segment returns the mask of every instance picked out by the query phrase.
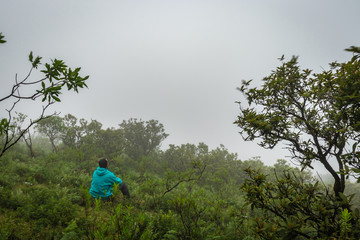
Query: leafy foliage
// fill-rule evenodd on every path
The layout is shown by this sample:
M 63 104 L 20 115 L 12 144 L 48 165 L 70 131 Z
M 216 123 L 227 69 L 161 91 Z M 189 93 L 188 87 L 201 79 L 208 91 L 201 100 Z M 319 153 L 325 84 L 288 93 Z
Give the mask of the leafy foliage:
M 353 208 L 349 208 L 348 215 L 325 189 L 311 183 L 313 179 L 309 173 L 290 166 L 283 160 L 279 160 L 273 167 L 266 166 L 258 158 L 242 161 L 223 146 L 210 150 L 205 143 L 176 145 L 170 145 L 167 150 L 154 149 L 152 153 L 137 160 L 131 158 L 121 150 L 117 152 L 96 144 L 104 139 L 102 133 L 107 132 L 106 136 L 119 136 L 112 139 L 121 145 L 121 128 L 102 130 L 101 124 L 94 120 L 90 122 L 83 120 L 79 121 L 72 115 L 73 126 L 83 130 L 76 146 L 58 145 L 58 151 L 53 153 L 50 138 L 34 139 L 34 148 L 39 149 L 38 143 L 45 147 L 43 141 L 47 141 L 48 151 L 38 151 L 36 158 L 31 158 L 24 144 L 17 145 L 0 158 L 0 204 L 0 234 L 3 239 L 176 239 L 258 239 L 262 237 L 266 239 L 281 239 L 291 232 L 287 222 L 294 224 L 291 229 L 313 236 L 323 236 L 332 231 L 333 236 L 351 237 L 356 236 L 358 227 L 358 213 Z M 107 154 L 108 149 L 115 158 L 110 159 L 110 167 L 112 171 L 126 181 L 132 195 L 132 199 L 124 199 L 115 188 L 113 201 L 105 202 L 94 200 L 88 194 L 93 171 L 97 168 L 98 152 Z M 244 168 L 257 168 L 264 177 L 256 180 L 244 173 Z M 283 218 L 264 208 L 267 199 L 268 208 L 278 212 L 288 220 L 285 225 Z M 244 193 L 238 189 L 241 184 L 246 187 Z M 253 200 L 253 210 L 246 204 Z M 344 196 L 348 205 L 351 198 Z M 318 224 L 324 219 L 323 228 Z M 325 221 L 329 218 L 325 229 Z M 286 174 L 292 171 L 294 175 Z M 262 222 L 269 223 L 262 226 Z
M 222 145 L 212 150 L 204 143 L 194 144 L 171 145 L 166 149 L 160 149 L 161 142 L 167 137 L 163 125 L 155 120 L 146 121 L 134 119 L 122 122 L 118 128 L 102 129 L 102 124 L 95 120 L 78 119 L 71 114 L 42 119 L 35 129 L 41 134 L 31 138 L 36 155 L 29 155 L 27 141 L 14 144 L 0 156 L 0 239 L 195 239 L 244 239 L 248 240 L 269 239 L 360 239 L 359 184 L 344 181 L 351 172 L 356 173 L 357 143 L 347 152 L 338 152 L 349 136 L 354 141 L 357 128 L 357 91 L 347 81 L 356 81 L 357 53 L 352 60 L 344 64 L 333 63 L 333 71 L 311 76 L 309 71 L 300 72 L 295 58 L 281 67 L 271 75 L 262 89 L 248 89 L 248 83 L 244 83 L 241 89 L 252 102 L 265 104 L 262 112 L 258 113 L 256 108 L 244 110 L 237 122 L 250 139 L 261 138 L 263 146 L 271 147 L 283 140 L 304 140 L 293 152 L 304 166 L 311 166 L 312 161 L 332 156 L 344 163 L 342 171 L 334 173 L 340 178 L 340 186 L 347 184 L 347 191 L 332 191 L 312 177 L 311 173 L 291 166 L 281 159 L 273 166 L 267 166 L 257 157 L 242 161 Z M 107 202 L 92 198 L 89 193 L 91 177 L 99 158 L 109 157 L 111 170 L 125 181 L 131 192 L 131 199 L 124 198 L 115 186 L 113 198 Z M 70 70 L 61 60 L 55 60 L 43 70 L 49 85 L 43 85 L 37 96 L 42 96 L 45 103 L 51 104 L 61 92 L 59 86 L 78 91 L 66 83 L 83 86 L 77 70 Z M 6 118 L 1 121 L 0 129 L 4 142 L 13 132 L 16 136 L 24 129 L 17 127 L 24 117 L 20 113 L 17 118 L 10 115 L 10 122 Z M 346 90 L 347 94 L 323 91 L 319 84 L 335 84 L 338 89 Z M 29 58 L 33 68 L 40 67 L 41 57 L 34 58 L 31 52 Z M 341 106 L 347 106 L 347 117 L 334 111 L 341 110 Z M 305 119 L 297 119 L 298 110 Z M 325 128 L 314 132 L 316 126 Z M 329 143 L 329 138 L 337 142 Z M 356 53 L 357 47 L 350 50 Z M 288 104 L 295 104 L 292 109 Z M 354 93 L 354 97 L 347 96 Z
M 81 87 L 82 88 L 87 87 L 86 81 L 90 76 L 81 77 L 80 72 L 81 68 L 77 68 L 73 70 L 66 65 L 64 61 L 55 59 L 50 61 L 52 62 L 43 64 L 44 69 L 39 71 L 45 76 L 38 80 L 31 80 L 30 78 L 32 71 L 42 65 L 40 56 L 34 57 L 32 52 L 30 52 L 28 59 L 31 64 L 31 69 L 25 78 L 19 81 L 16 76 L 15 82 L 9 94 L 0 98 L 0 102 L 9 104 L 8 117 L 6 118 L 2 118 L 0 122 L 0 136 L 3 140 L 0 147 L 0 156 L 4 154 L 9 149 L 14 146 L 31 127 L 42 120 L 56 114 L 48 115 L 46 113 L 46 109 L 51 105 L 62 100 L 59 95 L 63 92 L 66 86 L 66 92 L 71 90 L 77 93 Z M 12 134 L 12 128 L 18 128 L 14 125 L 13 118 L 13 111 L 18 103 L 25 100 L 35 102 L 37 98 L 41 98 L 44 104 L 40 116 L 35 120 L 30 119 L 30 123 L 18 130 L 17 134 Z M 0 44 L 5 43 L 4 36 L 0 33 Z M 20 92 L 29 89 L 32 93 L 25 95 Z
M 4 34 L 3 36 L 1 32 L 0 35 L 0 44 L 2 44 L 6 42 L 6 40 L 4 40 Z
M 0 171 L 0 233 L 3 239 L 114 239 L 181 239 L 239 239 L 251 234 L 242 216 L 246 210 L 242 205 L 242 194 L 235 182 L 227 182 L 226 178 L 221 177 L 214 182 L 212 172 L 218 171 L 222 162 L 227 162 L 221 173 L 226 177 L 236 164 L 240 170 L 241 161 L 227 151 L 224 146 L 211 152 L 204 143 L 197 145 L 186 144 L 179 146 L 171 146 L 168 151 L 154 150 L 152 154 L 142 157 L 140 161 L 133 160 L 121 152 L 110 161 L 110 168 L 126 182 L 133 198 L 126 200 L 115 191 L 116 198 L 111 202 L 93 201 L 88 194 L 92 172 L 96 168 L 98 157 L 93 155 L 92 146 L 98 135 L 92 135 L 92 131 L 86 131 L 81 139 L 82 148 L 59 146 L 57 153 L 52 151 L 51 142 L 47 139 L 49 151 L 41 152 L 34 158 L 29 157 L 24 145 L 19 144 L 5 154 L 0 160 L 2 167 Z M 175 183 L 179 181 L 178 185 L 164 195 L 166 184 Z M 201 176 L 196 168 L 206 164 Z M 190 181 L 181 181 L 191 176 L 195 178 Z M 35 144 L 40 143 L 35 137 Z M 218 183 L 223 188 L 217 188 Z
M 305 181 L 301 176 L 297 175 L 290 171 L 286 171 L 282 177 L 277 177 L 275 182 L 267 180 L 265 175 L 250 169 L 245 169 L 249 176 L 241 188 L 246 192 L 247 200 L 252 208 L 256 208 L 264 210 L 266 214 L 254 218 L 257 234 L 264 239 L 325 239 L 328 237 L 335 237 L 344 229 L 348 229 L 350 225 L 347 209 L 342 210 L 343 206 L 350 206 L 351 197 L 347 197 L 341 194 L 341 201 L 337 200 L 327 189 L 321 189 L 317 180 L 315 183 Z M 353 231 L 350 235 L 357 239 L 360 235 L 359 231 Z M 340 215 L 343 210 L 344 215 Z M 357 224 L 360 219 L 356 219 Z
M 60 139 L 63 132 L 64 127 L 65 127 L 61 117 L 57 116 L 53 116 L 39 122 L 36 126 L 36 130 L 37 129 L 39 133 L 45 134 L 48 138 L 50 142 L 54 152 L 58 152 L 57 151 L 56 141 Z
M 123 121 L 120 125 L 120 129 L 122 130 L 125 141 L 125 153 L 135 160 L 139 160 L 141 156 L 145 156 L 151 154 L 149 153 L 159 147 L 161 142 L 169 135 L 165 133 L 163 125 L 156 120 L 145 121 L 134 119 L 130 119 L 127 121 Z
M 319 161 L 334 178 L 334 191 L 336 195 L 344 192 L 346 176 L 350 176 L 349 165 L 358 168 L 356 160 L 352 161 L 344 157 L 353 152 L 346 147 L 350 144 L 358 141 L 359 107 L 359 101 L 360 67 L 359 56 L 354 50 L 355 55 L 350 61 L 343 63 L 330 63 L 331 69 L 314 75 L 310 69 L 301 70 L 298 64 L 298 57 L 292 57 L 287 63 L 281 57 L 282 64 L 268 76 L 263 79 L 263 84 L 261 88 L 249 88 L 250 82 L 243 81 L 242 85 L 239 89 L 245 96 L 250 107 L 246 107 L 241 103 L 240 114 L 235 122 L 240 128 L 245 140 L 251 141 L 255 139 L 261 139 L 260 145 L 265 148 L 272 148 L 280 142 L 284 142 L 295 160 L 299 161 L 303 167 L 312 167 L 313 161 Z M 333 160 L 336 164 L 336 168 L 329 162 Z M 253 103 L 256 107 L 251 107 Z

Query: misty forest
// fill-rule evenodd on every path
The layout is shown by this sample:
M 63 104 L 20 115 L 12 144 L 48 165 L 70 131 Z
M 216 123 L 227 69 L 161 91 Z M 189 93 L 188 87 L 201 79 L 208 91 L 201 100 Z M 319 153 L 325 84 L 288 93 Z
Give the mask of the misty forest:
M 358 145 L 360 134 L 360 50 L 357 46 L 346 49 L 350 57 L 348 61 L 341 63 L 329 63 L 329 69 L 319 73 L 299 67 L 297 56 L 289 59 L 282 57 L 277 68 L 264 78 L 260 87 L 253 87 L 251 81 L 239 81 L 239 111 L 235 123 L 244 140 L 272 150 L 277 144 L 285 144 L 292 159 L 280 159 L 272 166 L 265 165 L 256 154 L 250 159 L 241 159 L 222 145 L 212 150 L 205 143 L 162 146 L 169 133 L 158 119 L 120 119 L 117 126 L 106 128 L 96 119 L 85 119 L 69 114 L 61 115 L 48 110 L 60 102 L 64 92 L 76 94 L 86 91 L 88 77 L 79 68 L 71 69 L 61 60 L 55 59 L 45 63 L 40 56 L 29 54 L 30 73 L 23 79 L 15 79 L 8 96 L 1 96 L 2 110 L 0 129 L 0 239 L 195 239 L 360 239 L 360 187 L 358 183 L 360 168 L 360 154 Z M 115 184 L 111 201 L 94 198 L 89 194 L 93 173 L 102 158 L 109 159 L 109 170 L 126 182 L 131 198 L 125 198 Z M 15 110 L 20 103 L 32 106 L 39 104 L 40 114 L 33 118 Z M 325 178 L 314 174 L 314 163 L 322 165 L 328 173 Z M 38 79 L 32 79 L 33 71 L 43 76 Z M 6 46 L 6 38 L 0 33 L 0 42 Z

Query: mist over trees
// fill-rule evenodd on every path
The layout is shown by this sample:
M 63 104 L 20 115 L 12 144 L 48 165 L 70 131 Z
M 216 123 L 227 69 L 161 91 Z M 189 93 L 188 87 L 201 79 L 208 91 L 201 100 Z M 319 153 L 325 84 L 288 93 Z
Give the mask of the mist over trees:
M 115 127 L 103 129 L 102 124 L 94 119 L 90 121 L 68 114 L 63 117 L 55 116 L 46 119 L 37 125 L 32 135 L 33 149 L 36 157 L 32 157 L 26 142 L 22 141 L 11 149 L 0 159 L 2 164 L 0 181 L 1 185 L 0 198 L 2 209 L 0 233 L 9 238 L 20 237 L 24 239 L 48 238 L 63 239 L 105 239 L 109 238 L 144 239 L 204 239 L 216 236 L 227 239 L 284 239 L 284 235 L 290 239 L 322 238 L 329 235 L 340 236 L 343 222 L 354 228 L 350 220 L 342 220 L 345 216 L 357 219 L 355 208 L 360 207 L 360 200 L 357 195 L 351 196 L 360 190 L 358 184 L 346 182 L 350 192 L 345 191 L 341 202 L 336 198 L 329 185 L 317 180 L 310 172 L 293 167 L 284 160 L 278 160 L 274 166 L 267 166 L 258 158 L 243 160 L 238 159 L 237 154 L 229 152 L 223 145 L 211 150 L 205 143 L 173 145 L 160 148 L 162 142 L 168 135 L 163 125 L 156 120 L 128 119 Z M 91 200 L 88 192 L 90 185 L 92 173 L 97 166 L 97 161 L 104 156 L 109 157 L 111 169 L 128 183 L 133 199 L 125 200 L 118 192 L 114 201 L 107 203 Z M 137 141 L 144 146 L 153 146 L 146 151 L 141 146 L 134 152 Z M 49 131 L 48 127 L 53 123 L 55 131 Z M 348 213 L 344 211 L 343 205 L 350 207 Z M 130 132 L 137 138 L 125 137 Z M 7 223 L 12 215 L 15 222 Z M 343 230 L 346 234 L 350 235 L 350 230 Z M 20 225 L 22 231 L 15 231 Z M 127 144 L 132 139 L 132 145 Z M 358 234 L 354 230 L 351 234 Z
M 357 95 L 359 91 L 357 86 L 360 82 L 360 66 L 358 48 L 347 49 L 355 54 L 350 61 L 341 64 L 336 62 L 330 64 L 330 70 L 312 74 L 311 70 L 307 69 L 301 70 L 296 57 L 292 57 L 287 63 L 281 57 L 282 65 L 262 80 L 263 84 L 261 88 L 249 88 L 250 81 L 244 81 L 239 89 L 246 97 L 249 107 L 241 105 L 239 118 L 235 123 L 241 128 L 241 132 L 246 140 L 250 141 L 258 138 L 262 147 L 272 149 L 278 142 L 285 142 L 294 160 L 298 161 L 303 168 L 311 167 L 314 161 L 320 162 L 334 179 L 334 191 L 337 196 L 345 191 L 345 179 L 356 172 L 358 165 L 349 160 L 345 157 L 358 151 L 356 147 L 359 140 L 358 125 L 359 120 Z M 334 159 L 337 169 L 331 163 Z M 255 104 L 257 108 L 251 106 Z
M 303 180 L 289 174 L 275 184 L 269 183 L 264 175 L 250 169 L 247 170 L 250 179 L 244 186 L 250 203 L 254 206 L 275 215 L 275 218 L 268 219 L 270 226 L 262 225 L 263 231 L 260 235 L 266 239 L 272 238 L 272 234 L 269 230 L 271 225 L 281 226 L 287 224 L 289 228 L 284 236 L 289 239 L 301 236 L 308 239 L 314 237 L 312 230 L 317 232 L 316 238 L 331 237 L 338 231 L 337 222 L 347 219 L 348 223 L 344 224 L 350 228 L 358 228 L 359 210 L 351 212 L 351 200 L 353 196 L 345 196 L 346 179 L 353 175 L 359 182 L 359 112 L 360 56 L 360 48 L 352 47 L 345 50 L 353 53 L 352 59 L 344 63 L 330 62 L 330 69 L 319 73 L 312 73 L 311 69 L 300 69 L 297 57 L 293 57 L 285 63 L 284 57 L 279 58 L 282 64 L 268 76 L 263 79 L 263 85 L 258 88 L 250 88 L 251 81 L 243 81 L 239 90 L 244 94 L 247 105 L 239 101 L 240 113 L 235 123 L 241 129 L 241 133 L 245 140 L 250 141 L 260 139 L 260 146 L 271 149 L 280 142 L 285 143 L 294 160 L 299 162 L 303 169 L 312 168 L 315 161 L 319 161 L 333 178 L 333 192 L 318 193 L 316 189 L 316 184 L 312 186 L 307 185 Z M 359 236 L 345 234 L 340 231 L 340 235 L 345 239 L 359 238 Z M 339 212 L 343 212 L 341 218 L 334 217 Z M 308 228 L 311 224 L 315 229 Z M 280 236 L 277 231 L 273 234 Z M 357 219 L 350 223 L 350 219 Z
M 31 67 L 26 77 L 20 80 L 15 76 L 13 87 L 10 89 L 9 94 L 0 98 L 0 103 L 7 104 L 6 113 L 7 111 L 7 117 L 1 117 L 0 126 L 0 136 L 3 137 L 0 148 L 0 157 L 9 149 L 17 143 L 30 129 L 33 126 L 40 121 L 56 114 L 57 113 L 47 114 L 48 107 L 56 103 L 61 101 L 59 95 L 65 91 L 75 91 L 77 94 L 80 88 L 87 87 L 86 81 L 90 76 L 81 77 L 80 72 L 80 67 L 74 69 L 74 70 L 67 66 L 63 60 L 54 59 L 49 63 L 42 64 L 40 56 L 34 57 L 32 52 L 30 52 L 28 59 L 31 65 Z M 28 123 L 25 123 L 26 115 L 14 116 L 14 111 L 16 114 L 16 106 L 22 101 L 28 101 L 33 103 L 40 98 L 43 104 L 41 114 L 35 120 L 30 119 Z M 38 67 L 42 75 L 39 79 L 32 79 L 31 76 L 33 71 L 38 70 Z M 5 37 L 0 32 L 0 44 L 6 43 Z M 20 121 L 13 123 L 16 119 Z M 31 139 L 29 139 L 29 144 L 31 143 Z
M 351 47 L 352 59 L 343 63 L 332 63 L 330 69 L 314 75 L 311 70 L 301 70 L 295 56 L 287 62 L 281 57 L 282 65 L 266 77 L 261 88 L 250 88 L 250 82 L 244 81 L 239 89 L 243 93 L 248 104 L 240 103 L 240 112 L 236 122 L 245 140 L 260 139 L 263 147 L 272 148 L 281 141 L 286 143 L 295 160 L 299 161 L 301 168 L 294 167 L 285 160 L 279 158 L 274 166 L 265 166 L 260 157 L 242 160 L 223 145 L 211 150 L 205 143 L 162 146 L 163 141 L 169 136 L 163 124 L 157 120 L 120 119 L 118 126 L 104 129 L 102 123 L 94 119 L 88 120 L 72 115 L 44 114 L 47 107 L 61 100 L 59 96 L 62 91 L 75 91 L 86 86 L 87 77 L 79 77 L 80 68 L 71 71 L 62 60 L 54 60 L 44 65 L 39 64 L 41 59 L 30 53 L 29 58 L 33 71 L 42 66 L 43 79 L 28 82 L 29 77 L 15 83 L 11 93 L 0 101 L 11 100 L 7 117 L 2 118 L 0 126 L 0 239 L 211 239 L 360 239 L 360 186 L 347 180 L 351 176 L 358 178 L 359 168 L 359 152 L 358 147 L 359 115 L 360 53 L 359 48 Z M 111 171 L 128 183 L 132 198 L 128 199 L 119 194 L 118 188 L 114 188 L 114 200 L 106 201 L 91 198 L 89 191 L 93 171 L 97 168 L 99 159 L 104 157 L 109 159 Z M 38 98 L 42 100 L 43 110 L 41 116 L 27 124 L 25 114 L 13 112 L 17 103 L 26 99 L 29 103 Z M 329 183 L 314 177 L 309 170 L 315 161 L 319 161 L 328 170 L 333 181 Z M 20 95 L 20 88 L 33 84 L 40 87 L 31 96 Z M 0 43 L 4 43 L 4 36 L 0 34 Z M 334 159 L 338 170 L 331 163 Z

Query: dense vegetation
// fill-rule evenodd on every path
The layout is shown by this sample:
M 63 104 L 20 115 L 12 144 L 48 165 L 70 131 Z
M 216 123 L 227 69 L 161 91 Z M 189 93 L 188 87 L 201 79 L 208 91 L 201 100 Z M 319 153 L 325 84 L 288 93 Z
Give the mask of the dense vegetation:
M 272 148 L 280 142 L 285 142 L 294 159 L 300 163 L 301 170 L 288 165 L 285 160 L 278 160 L 274 166 L 265 166 L 258 158 L 242 161 L 223 146 L 210 150 L 205 143 L 193 144 L 171 145 L 166 149 L 160 149 L 162 141 L 168 136 L 162 124 L 155 120 L 146 121 L 135 119 L 124 120 L 117 128 L 103 129 L 101 123 L 95 120 L 88 121 L 69 114 L 62 117 L 55 113 L 49 115 L 45 112 L 49 106 L 61 100 L 59 96 L 64 91 L 76 91 L 86 86 L 88 76 L 80 77 L 80 68 L 71 69 L 61 60 L 56 59 L 42 65 L 40 56 L 34 58 L 31 51 L 29 58 L 31 70 L 23 80 L 16 79 L 10 94 L 0 99 L 0 103 L 7 103 L 6 117 L 1 116 L 0 127 L 0 239 L 267 239 L 360 239 L 359 184 L 348 182 L 351 175 L 359 182 L 360 164 L 359 138 L 360 108 L 359 102 L 360 66 L 360 48 L 351 47 L 352 59 L 344 63 L 332 62 L 330 70 L 317 74 L 307 69 L 301 70 L 295 57 L 281 65 L 266 78 L 261 88 L 250 88 L 250 81 L 244 81 L 239 89 L 245 96 L 247 104 L 240 103 L 240 113 L 236 122 L 245 140 L 260 139 L 260 145 L 266 148 Z M 125 200 L 116 188 L 113 201 L 93 200 L 89 193 L 91 178 L 99 159 L 105 157 L 110 160 L 110 169 L 128 184 L 132 197 Z M 20 101 L 35 103 L 37 98 L 42 100 L 42 111 L 34 121 L 14 110 Z M 312 168 L 314 160 L 320 162 L 330 174 L 332 181 L 328 183 L 313 177 L 307 169 Z M 39 68 L 43 77 L 37 80 L 30 80 L 31 72 Z M 31 94 L 23 95 L 23 90 L 30 86 Z M 5 43 L 4 37 L 0 32 L 0 44 Z
M 239 160 L 236 154 L 230 153 L 223 145 L 211 150 L 204 142 L 197 145 L 185 144 L 179 146 L 171 145 L 166 149 L 160 150 L 161 143 L 167 136 L 161 123 L 155 120 L 145 121 L 134 119 L 124 121 L 116 128 L 102 129 L 102 124 L 95 120 L 89 122 L 71 115 L 46 119 L 38 124 L 36 134 L 32 133 L 32 158 L 30 147 L 23 142 L 14 146 L 0 158 L 0 239 L 261 239 L 306 239 L 307 235 L 315 239 L 324 239 L 331 236 L 346 239 L 359 234 L 350 221 L 357 219 L 357 215 L 345 212 L 339 207 L 328 203 L 332 201 L 330 191 L 323 183 L 319 183 L 310 173 L 289 166 L 284 160 L 280 160 L 273 166 L 266 166 L 257 158 L 244 161 Z M 97 166 L 98 159 L 103 156 L 110 158 L 110 170 L 122 178 L 128 185 L 132 195 L 132 199 L 126 200 L 118 191 L 113 202 L 94 201 L 88 193 L 93 173 Z M 271 201 L 272 213 L 261 210 L 261 205 Z M 348 183 L 348 190 L 359 192 L 359 186 L 354 183 Z M 355 197 L 351 210 L 359 206 L 360 201 Z M 59 127 L 46 128 L 55 123 Z M 280 220 L 286 217 L 286 224 Z M 47 132 L 51 128 L 52 134 Z

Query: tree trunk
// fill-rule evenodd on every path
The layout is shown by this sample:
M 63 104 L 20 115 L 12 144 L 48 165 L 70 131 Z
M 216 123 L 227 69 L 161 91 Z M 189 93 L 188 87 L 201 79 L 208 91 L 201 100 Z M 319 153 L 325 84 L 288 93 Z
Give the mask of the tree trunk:
M 343 193 L 345 189 L 345 179 L 342 177 L 341 179 L 339 176 L 336 172 L 328 162 L 324 156 L 322 159 L 320 159 L 321 162 L 328 171 L 333 177 L 334 178 L 334 182 L 333 189 L 336 197 L 339 197 L 339 193 Z
M 31 136 L 29 131 L 28 133 L 28 138 L 26 138 L 26 134 L 23 135 L 23 137 L 24 141 L 30 152 L 30 156 L 33 158 L 37 157 L 36 156 L 34 151 L 33 149 Z

